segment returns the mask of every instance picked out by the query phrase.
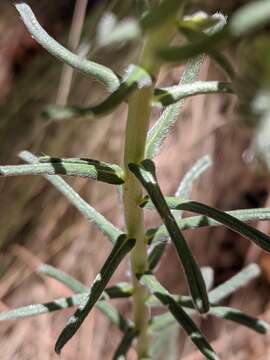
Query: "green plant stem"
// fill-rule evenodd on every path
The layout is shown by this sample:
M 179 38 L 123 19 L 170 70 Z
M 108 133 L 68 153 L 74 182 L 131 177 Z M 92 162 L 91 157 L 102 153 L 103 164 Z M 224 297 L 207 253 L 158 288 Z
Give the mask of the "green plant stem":
M 144 219 L 143 210 L 137 205 L 142 197 L 142 190 L 141 186 L 135 177 L 128 170 L 127 165 L 132 161 L 138 162 L 143 159 L 151 105 L 151 100 L 153 92 L 153 86 L 138 91 L 130 97 L 129 105 L 129 109 L 126 132 L 126 138 L 124 159 L 124 163 L 126 175 L 126 180 L 123 193 L 125 216 L 127 231 L 129 235 L 136 239 L 136 244 L 131 254 L 132 277 L 134 290 L 133 299 L 133 315 L 135 326 L 139 332 L 137 350 L 139 359 L 143 358 L 147 358 L 148 352 L 148 338 L 147 331 L 149 319 L 148 309 L 145 303 L 147 293 L 144 287 L 137 281 L 136 274 L 144 273 L 148 269 L 147 250 L 147 246 L 145 240 Z
M 137 349 L 138 359 L 144 359 L 148 358 L 148 335 L 149 311 L 145 301 L 148 296 L 148 292 L 138 281 L 136 275 L 141 274 L 148 270 L 147 244 L 145 240 L 144 217 L 143 211 L 138 205 L 143 195 L 143 190 L 141 185 L 128 168 L 128 163 L 139 163 L 144 159 L 145 153 L 145 147 L 151 110 L 151 104 L 154 91 L 154 84 L 139 89 L 130 96 L 128 104 L 128 112 L 124 156 L 125 181 L 123 195 L 126 228 L 128 235 L 136 239 L 136 244 L 131 254 L 131 261 L 133 288 L 133 316 L 135 327 L 139 334 L 138 336 Z M 153 61 L 154 48 L 161 42 L 169 39 L 171 32 L 171 23 L 169 23 L 157 31 L 148 35 L 143 48 L 140 61 L 140 65 L 148 71 L 155 79 L 158 75 L 160 64 Z

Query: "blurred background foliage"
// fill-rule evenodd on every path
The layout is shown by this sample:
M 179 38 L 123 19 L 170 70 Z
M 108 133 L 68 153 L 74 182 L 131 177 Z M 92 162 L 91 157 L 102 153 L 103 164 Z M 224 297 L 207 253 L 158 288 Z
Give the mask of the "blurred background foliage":
M 241 95 L 239 104 L 232 95 L 199 96 L 186 102 L 184 111 L 157 160 L 159 176 L 164 190 L 168 195 L 173 193 L 183 174 L 200 156 L 209 153 L 215 164 L 198 182 L 191 197 L 225 210 L 240 208 L 270 206 L 268 158 L 270 124 L 269 120 L 270 52 L 268 27 L 255 36 L 240 42 L 227 51 L 239 74 L 238 87 Z M 76 120 L 62 123 L 44 121 L 41 114 L 45 106 L 56 101 L 62 66 L 36 44 L 26 31 L 10 0 L 0 1 L 0 164 L 18 163 L 18 151 L 28 149 L 38 155 L 44 154 L 67 157 L 78 156 L 95 158 L 120 163 L 126 110 L 124 105 L 118 108 L 114 114 L 95 121 Z M 0 179 L 1 214 L 0 219 L 0 310 L 69 294 L 68 290 L 52 280 L 44 280 L 34 273 L 39 262 L 47 262 L 58 266 L 86 283 L 90 283 L 108 251 L 107 243 L 50 184 L 39 177 Z M 224 229 L 204 229 L 188 237 L 201 264 L 212 266 L 215 271 L 215 284 L 223 281 L 235 273 L 250 261 L 258 261 L 264 270 L 264 277 L 230 299 L 230 303 L 270 320 L 269 292 L 270 272 L 269 259 L 238 236 Z M 1 359 L 54 359 L 53 342 L 61 327 L 66 313 L 0 325 Z M 98 23 L 105 13 L 111 12 L 119 19 L 134 15 L 136 9 L 132 0 L 120 1 L 105 1 L 89 1 L 81 42 L 83 51 L 89 51 L 91 57 L 121 73 L 128 62 L 136 61 L 137 43 L 121 44 L 115 47 L 99 46 L 97 39 Z M 215 346 L 223 359 L 261 360 L 270 358 L 270 337 L 262 339 L 232 325 L 207 322 L 203 326 L 204 331 L 216 342 Z M 111 348 L 120 334 L 111 332 L 110 324 L 95 311 L 76 338 L 67 347 L 64 359 L 110 359 Z M 66 45 L 75 4 L 75 0 L 38 1 L 27 1 L 47 31 Z M 117 195 L 108 185 L 89 183 L 84 180 L 68 180 L 94 207 L 120 227 L 123 223 L 122 215 L 116 208 Z M 97 84 L 75 72 L 68 103 L 83 105 L 94 104 L 104 97 L 105 91 Z M 202 10 L 212 13 L 221 11 L 228 16 L 246 1 L 227 0 L 222 2 L 193 0 L 188 7 L 190 12 Z M 174 290 L 182 289 L 181 274 L 175 272 L 173 251 L 169 248 L 163 261 L 168 263 L 158 275 Z M 224 74 L 207 58 L 200 74 L 201 79 L 224 80 Z M 176 67 L 169 71 L 165 66 L 158 81 L 162 84 L 176 83 L 183 67 Z M 182 338 L 180 333 L 180 344 L 188 359 L 201 359 Z M 118 280 L 124 280 L 128 274 L 124 263 L 116 276 Z M 257 224 L 265 232 L 270 233 L 269 224 Z M 153 215 L 146 220 L 151 226 L 156 219 Z M 129 306 L 120 304 L 125 312 Z M 159 114 L 155 110 L 153 120 Z M 95 347 L 95 355 L 90 351 Z

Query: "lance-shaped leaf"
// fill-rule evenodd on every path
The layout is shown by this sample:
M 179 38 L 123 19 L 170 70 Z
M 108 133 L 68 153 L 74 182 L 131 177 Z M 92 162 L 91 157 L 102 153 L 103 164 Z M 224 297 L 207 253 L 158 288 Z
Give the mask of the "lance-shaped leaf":
M 107 259 L 100 272 L 97 276 L 92 285 L 89 293 L 87 298 L 78 308 L 72 317 L 68 321 L 65 327 L 61 333 L 56 343 L 55 348 L 55 352 L 60 353 L 63 347 L 77 331 L 101 295 L 110 279 L 114 273 L 121 261 L 134 246 L 136 241 L 134 239 L 130 239 L 125 235 L 121 235 L 118 239 L 113 249 Z
M 127 70 L 122 82 L 118 89 L 114 92 L 106 99 L 98 105 L 92 107 L 82 108 L 74 106 L 70 107 L 49 106 L 43 113 L 47 118 L 58 119 L 67 119 L 75 117 L 95 117 L 100 116 L 112 111 L 116 107 L 122 102 L 136 89 L 140 89 L 144 87 L 152 85 L 152 80 L 150 75 L 142 68 L 136 65 L 130 65 Z
M 107 236 L 109 240 L 113 243 L 115 243 L 117 239 L 123 232 L 118 229 L 102 215 L 95 209 L 91 206 L 83 199 L 80 196 L 70 185 L 66 183 L 64 179 L 57 175 L 50 176 L 48 175 L 43 175 L 46 179 L 58 189 L 80 212 L 83 216 L 87 218 L 89 222 L 94 224 L 103 234 Z M 34 155 L 27 151 L 24 151 L 19 154 L 20 158 L 29 163 L 38 163 L 38 158 L 34 156 Z
M 42 28 L 31 9 L 26 3 L 20 3 L 15 5 L 25 25 L 30 33 L 39 44 L 48 51 L 51 55 L 55 57 L 61 61 L 82 72 L 95 78 L 105 85 L 107 89 L 111 92 L 115 91 L 119 87 L 120 83 L 119 79 L 114 72 L 110 69 L 104 66 L 91 61 L 89 61 L 73 53 L 64 47 L 60 44 L 54 39 Z
M 155 106 L 163 107 L 168 106 L 188 97 L 204 94 L 228 93 L 232 93 L 234 92 L 231 84 L 230 83 L 215 81 L 197 81 L 190 84 L 177 85 L 175 86 L 164 88 L 159 88 L 155 89 L 154 96 L 152 104 Z
M 240 234 L 246 238 L 252 241 L 261 248 L 267 252 L 270 252 L 270 238 L 265 234 L 255 228 L 248 225 L 234 217 L 224 212 L 208 206 L 204 204 L 198 202 L 192 201 L 181 202 L 181 200 L 177 205 L 177 199 L 175 204 L 171 204 L 170 208 L 189 211 L 198 213 L 209 217 L 221 223 L 225 226 L 234 231 Z
M 206 339 L 197 326 L 193 321 L 178 303 L 174 299 L 170 294 L 156 279 L 152 274 L 145 274 L 140 278 L 140 282 L 146 286 L 150 292 L 154 295 L 161 301 L 163 305 L 167 306 L 169 311 L 178 322 L 183 329 L 187 334 L 190 339 L 197 347 L 202 354 L 208 359 L 216 360 L 219 359 L 218 357 Z
M 124 334 L 122 339 L 115 352 L 112 359 L 115 360 L 121 360 L 125 359 L 125 357 L 128 351 L 131 346 L 133 341 L 136 337 L 138 334 L 138 330 L 137 332 L 134 328 L 130 327 L 131 328 L 128 328 Z
M 166 22 L 171 19 L 175 19 L 177 13 L 180 7 L 181 3 L 179 0 L 164 0 L 155 6 L 150 10 L 143 15 L 140 21 L 140 24 L 143 30 L 145 31 L 154 29 L 158 27 L 159 27 Z
M 190 292 L 197 310 L 203 313 L 208 311 L 209 307 L 207 292 L 203 278 L 200 270 L 195 259 L 192 254 L 172 214 L 169 209 L 158 184 L 155 175 L 154 163 L 150 160 L 144 160 L 140 165 L 134 164 L 129 164 L 129 168 L 139 180 L 147 191 L 164 223 L 174 244 L 184 269 L 189 286 Z
M 59 174 L 69 176 L 76 176 L 88 178 L 112 184 L 120 184 L 124 183 L 124 175 L 122 169 L 116 165 L 90 159 L 64 159 L 47 157 L 42 159 L 39 163 L 28 165 L 22 165 L 0 166 L 0 175 L 5 176 L 32 175 L 55 175 Z
M 194 183 L 196 179 L 198 179 L 212 164 L 212 160 L 207 154 L 197 161 L 185 175 L 181 181 L 179 186 L 176 191 L 175 196 L 183 198 L 188 198 L 191 192 Z M 161 242 L 155 246 L 151 250 L 149 254 L 149 268 L 151 271 L 158 265 L 163 254 L 166 248 L 166 242 Z M 178 211 L 172 211 L 173 214 L 179 218 L 183 217 L 182 216 L 182 212 Z M 152 242 L 155 243 L 156 238 L 159 236 L 158 230 L 153 236 Z

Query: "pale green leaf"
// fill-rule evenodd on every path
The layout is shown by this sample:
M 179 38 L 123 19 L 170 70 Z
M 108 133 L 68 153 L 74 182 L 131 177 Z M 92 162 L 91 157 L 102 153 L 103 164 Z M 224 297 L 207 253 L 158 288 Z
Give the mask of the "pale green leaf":
M 104 235 L 106 235 L 113 244 L 117 239 L 123 232 L 118 229 L 102 215 L 98 211 L 88 204 L 85 200 L 81 198 L 79 194 L 59 176 L 55 175 L 52 176 L 46 175 L 43 176 L 58 189 L 70 202 L 74 206 L 87 218 L 89 222 L 94 224 Z M 19 155 L 23 160 L 29 163 L 38 163 L 38 158 L 34 156 L 34 155 L 27 151 L 22 151 Z
M 91 61 L 89 61 L 73 53 L 64 47 L 60 44 L 54 39 L 42 28 L 31 9 L 26 3 L 19 3 L 15 5 L 24 23 L 28 30 L 35 40 L 53 56 L 74 68 L 82 72 L 92 76 L 98 80 L 106 86 L 108 90 L 112 92 L 116 90 L 119 86 L 120 82 L 118 78 L 114 72 L 110 69 L 104 66 Z

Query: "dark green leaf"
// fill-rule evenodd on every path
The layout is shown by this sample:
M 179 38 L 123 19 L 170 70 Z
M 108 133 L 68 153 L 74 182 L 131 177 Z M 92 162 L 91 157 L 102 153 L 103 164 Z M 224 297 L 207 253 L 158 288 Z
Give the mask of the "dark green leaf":
M 262 334 L 266 334 L 267 333 L 269 329 L 269 325 L 265 322 L 259 319 L 250 316 L 245 314 L 239 310 L 228 307 L 214 306 L 215 307 L 211 307 L 209 314 L 220 318 L 232 321 L 246 327 L 250 328 L 250 329 Z
M 198 202 L 190 201 L 191 202 L 178 203 L 180 204 L 173 207 L 176 209 L 190 211 L 205 215 L 221 223 L 225 226 L 247 238 L 252 241 L 265 251 L 270 252 L 270 238 L 266 235 L 258 230 L 248 225 L 234 217 L 224 212 L 208 206 Z
M 169 311 L 178 322 L 183 329 L 187 334 L 190 339 L 197 347 L 202 354 L 208 359 L 216 360 L 219 359 L 214 351 L 197 326 L 178 303 L 174 299 L 170 294 L 156 279 L 153 275 L 149 274 L 150 275 L 144 274 L 140 279 L 141 283 L 145 285 L 151 293 L 157 297 L 161 301 L 163 305 L 167 306 Z
M 126 294 L 125 291 L 128 287 L 129 284 L 119 284 L 118 287 L 106 288 L 100 300 L 96 303 L 96 307 L 114 324 L 119 327 L 120 330 L 125 331 L 129 326 L 127 321 L 109 302 L 105 301 L 107 297 L 111 298 L 115 298 L 127 296 L 127 292 Z M 65 285 L 70 289 L 75 292 L 81 293 L 85 293 L 89 294 L 89 289 L 84 285 L 80 282 L 66 273 L 56 268 L 49 265 L 44 264 L 37 270 L 41 273 L 47 276 L 49 276 L 57 280 Z
M 199 311 L 203 313 L 208 311 L 209 307 L 207 292 L 203 278 L 197 263 L 190 250 L 177 224 L 166 203 L 156 179 L 154 165 L 151 160 L 144 160 L 140 165 L 134 164 L 129 164 L 129 168 L 143 185 L 154 204 L 166 227 L 174 244 L 184 269 L 189 286 L 190 292 L 196 307 Z
M 124 335 L 116 351 L 113 356 L 113 360 L 123 360 L 125 357 L 128 351 L 131 346 L 133 341 L 138 334 L 138 332 L 133 328 L 128 328 L 124 334 Z
M 77 331 L 93 307 L 100 297 L 111 277 L 115 271 L 122 260 L 127 254 L 135 245 L 135 239 L 130 239 L 125 236 L 127 235 L 121 235 L 118 239 L 113 249 L 108 257 L 99 274 L 98 274 L 91 287 L 87 298 L 78 308 L 72 317 L 68 321 L 65 327 L 58 338 L 55 347 L 55 352 L 60 353 L 63 347 Z

